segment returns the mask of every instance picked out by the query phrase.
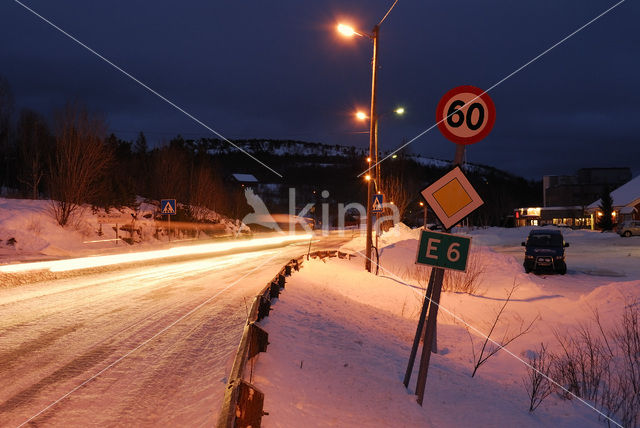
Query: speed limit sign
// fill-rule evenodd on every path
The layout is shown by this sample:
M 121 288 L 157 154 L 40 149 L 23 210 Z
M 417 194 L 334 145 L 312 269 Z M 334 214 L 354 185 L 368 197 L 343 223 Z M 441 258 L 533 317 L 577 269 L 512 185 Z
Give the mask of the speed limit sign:
M 438 104 L 436 112 L 436 119 L 439 129 L 448 140 L 464 145 L 476 143 L 488 135 L 494 125 L 496 113 L 494 104 L 489 95 L 482 90 L 474 86 L 464 85 L 455 88 L 449 91 L 443 96 Z

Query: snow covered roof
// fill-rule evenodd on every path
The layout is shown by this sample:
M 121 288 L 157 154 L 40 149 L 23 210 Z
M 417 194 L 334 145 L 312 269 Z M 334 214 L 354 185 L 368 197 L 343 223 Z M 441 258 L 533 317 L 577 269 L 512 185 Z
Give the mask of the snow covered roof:
M 640 203 L 640 175 L 639 175 L 610 193 L 613 200 L 613 206 L 617 207 L 634 206 Z M 601 203 L 600 198 L 598 200 L 589 205 L 587 209 L 593 209 L 598 208 Z
M 250 174 L 246 174 L 236 173 L 231 175 L 236 179 L 234 180 L 236 180 L 241 183 L 257 183 L 258 181 L 256 177 Z

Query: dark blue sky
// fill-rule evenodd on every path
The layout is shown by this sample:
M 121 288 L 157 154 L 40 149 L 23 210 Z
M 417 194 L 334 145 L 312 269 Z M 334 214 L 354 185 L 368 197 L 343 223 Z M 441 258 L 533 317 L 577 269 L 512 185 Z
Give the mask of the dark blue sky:
M 376 24 L 392 1 L 277 1 L 249 0 L 238 2 L 111 1 L 107 2 L 24 0 L 27 5 L 229 138 L 282 138 L 366 147 L 369 141 L 365 126 L 352 120 L 355 107 L 369 108 L 371 42 L 367 39 L 344 40 L 335 34 L 335 23 L 345 18 L 366 32 Z M 544 174 L 570 174 L 580 167 L 628 166 L 640 174 L 640 97 L 637 19 L 640 15 L 638 2 L 628 1 L 490 92 L 498 111 L 494 129 L 486 139 L 468 148 L 468 161 L 488 164 L 537 180 Z M 401 120 L 389 115 L 381 117 L 379 142 L 382 150 L 391 150 L 435 123 L 435 108 L 441 96 L 455 86 L 469 84 L 486 89 L 611 6 L 615 1 L 575 0 L 526 2 L 469 0 L 429 2 L 400 0 L 380 30 L 379 112 L 402 104 L 408 112 Z M 110 130 L 125 139 L 133 139 L 142 130 L 152 142 L 167 141 L 177 134 L 193 138 L 212 134 L 15 3 L 7 0 L 0 7 L 0 74 L 9 79 L 18 107 L 30 107 L 48 115 L 67 101 L 75 98 L 106 117 Z M 455 147 L 435 129 L 408 146 L 411 152 L 444 159 L 452 158 Z

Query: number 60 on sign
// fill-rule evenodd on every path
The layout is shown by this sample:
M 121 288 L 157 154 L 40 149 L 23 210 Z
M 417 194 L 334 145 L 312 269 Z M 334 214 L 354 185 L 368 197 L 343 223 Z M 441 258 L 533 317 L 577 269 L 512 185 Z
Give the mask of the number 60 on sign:
M 464 85 L 455 88 L 449 91 L 441 98 L 436 110 L 436 122 L 440 130 L 446 138 L 458 144 L 466 145 L 475 143 L 481 140 L 489 134 L 494 124 L 496 116 L 494 103 L 486 92 L 474 86 Z
M 453 270 L 466 271 L 469 250 L 471 238 L 458 235 L 429 231 L 422 231 L 416 260 L 416 264 L 421 264 Z

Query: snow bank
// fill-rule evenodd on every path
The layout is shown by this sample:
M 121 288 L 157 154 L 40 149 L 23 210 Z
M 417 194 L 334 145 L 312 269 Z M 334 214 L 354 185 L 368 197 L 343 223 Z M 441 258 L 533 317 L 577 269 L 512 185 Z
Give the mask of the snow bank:
M 115 224 L 119 226 L 119 238 L 130 238 L 138 244 L 149 245 L 161 244 L 169 238 L 165 236 L 157 236 L 155 219 L 158 215 L 159 203 L 145 200 L 139 197 L 137 201 L 138 209 L 127 208 L 111 209 L 108 213 L 101 209 L 95 210 L 88 206 L 84 206 L 79 209 L 66 227 L 61 227 L 54 219 L 51 200 L 27 200 L 0 198 L 0 263 L 5 263 L 22 260 L 78 256 L 103 252 L 124 251 L 130 247 L 116 241 Z M 180 206 L 184 209 L 191 209 L 198 221 L 220 224 L 224 234 L 229 235 L 249 231 L 248 227 L 240 222 L 233 221 L 205 208 Z M 138 232 L 132 233 L 127 230 L 135 217 L 134 227 Z
M 623 239 L 616 235 L 582 230 L 563 230 L 565 240 L 571 244 L 566 253 L 569 269 L 566 275 L 537 275 L 524 273 L 522 266 L 524 250 L 520 245 L 532 228 L 456 230 L 472 237 L 472 254 L 482 269 L 480 293 L 471 294 L 443 292 L 438 323 L 438 345 L 440 353 L 432 356 L 424 408 L 417 406 L 413 393 L 418 370 L 416 365 L 408 392 L 401 384 L 428 275 L 414 276 L 416 268 L 415 257 L 419 232 L 400 224 L 380 238 L 380 276 L 363 271 L 363 259 L 305 262 L 302 271 L 294 274 L 264 325 L 269 334 L 270 345 L 267 353 L 260 356 L 254 371 L 256 385 L 266 393 L 264 425 L 268 427 L 311 426 L 574 426 L 602 426 L 597 413 L 577 400 L 566 401 L 553 394 L 532 414 L 528 413 L 528 397 L 522 381 L 527 369 L 521 360 L 533 355 L 543 341 L 552 352 L 558 347 L 553 331 L 563 333 L 593 322 L 593 310 L 597 309 L 606 327 L 617 323 L 625 304 L 640 298 L 640 239 Z M 477 353 L 509 289 L 516 284 L 516 288 L 493 335 L 498 339 L 506 331 L 537 318 L 532 331 L 508 345 L 514 356 L 501 351 L 484 363 L 474 378 L 470 377 L 473 365 L 472 340 Z M 363 236 L 341 247 L 361 251 L 364 246 Z
M 408 391 L 402 383 L 415 327 L 422 291 L 392 278 L 375 277 L 362 271 L 362 259 L 305 262 L 301 271 L 292 277 L 263 326 L 269 333 L 269 347 L 266 354 L 261 354 L 254 369 L 254 382 L 265 394 L 265 410 L 270 414 L 262 419 L 265 427 L 316 426 L 400 427 L 483 426 L 599 426 L 597 419 L 588 408 L 551 396 L 534 415 L 529 414 L 526 392 L 519 382 L 526 372 L 521 363 L 502 355 L 496 356 L 471 379 L 471 354 L 467 332 L 457 323 L 441 324 L 438 330 L 440 353 L 432 356 L 424 408 L 415 403 L 414 389 L 418 366 L 417 362 Z M 520 352 L 530 349 L 525 345 Z

